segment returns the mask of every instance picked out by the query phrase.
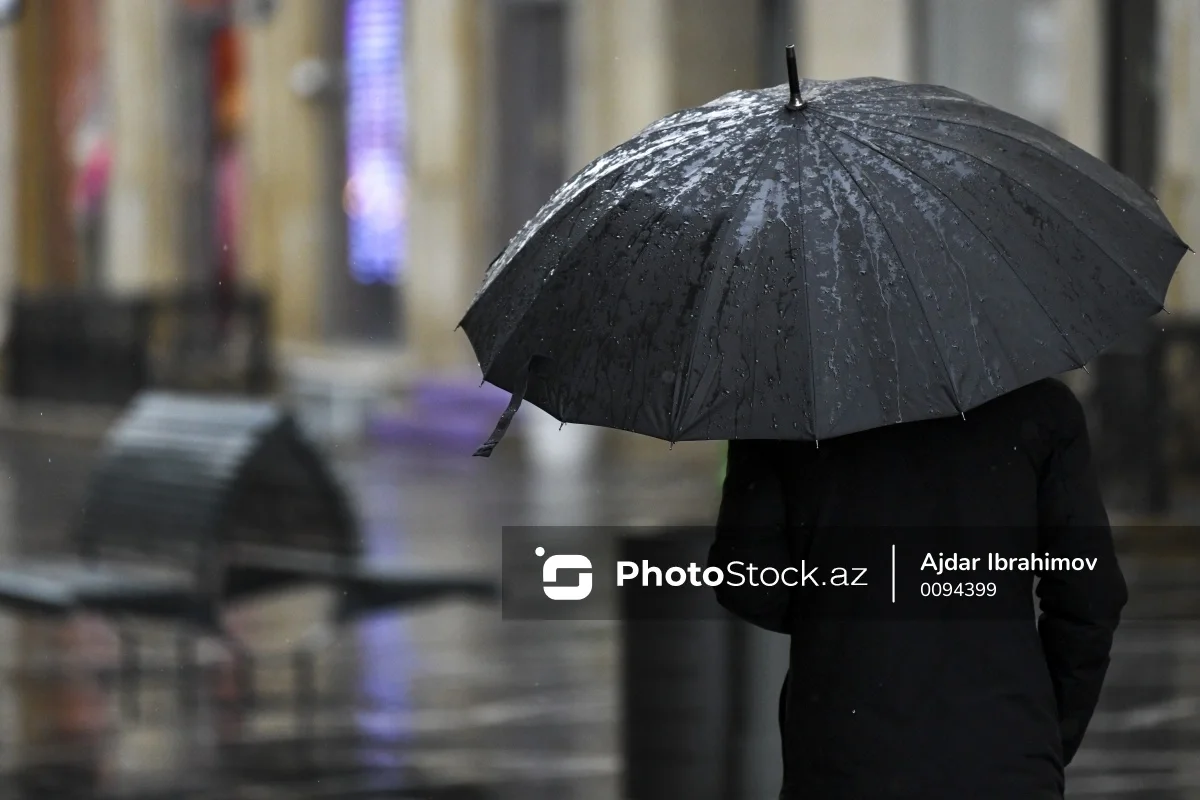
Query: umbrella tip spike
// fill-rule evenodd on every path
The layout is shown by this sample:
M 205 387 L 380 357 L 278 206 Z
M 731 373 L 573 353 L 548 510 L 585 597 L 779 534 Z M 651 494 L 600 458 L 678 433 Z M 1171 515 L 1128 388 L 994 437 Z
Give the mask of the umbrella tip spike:
M 798 111 L 804 108 L 806 104 L 801 94 L 796 55 L 794 45 L 788 45 L 785 49 L 786 60 L 789 80 L 790 98 L 785 108 L 790 111 Z
M 960 411 L 960 416 L 963 421 L 965 421 L 966 420 L 965 411 Z
M 1081 368 L 1084 372 L 1086 374 L 1090 375 L 1090 370 L 1089 370 L 1087 365 L 1082 363 Z

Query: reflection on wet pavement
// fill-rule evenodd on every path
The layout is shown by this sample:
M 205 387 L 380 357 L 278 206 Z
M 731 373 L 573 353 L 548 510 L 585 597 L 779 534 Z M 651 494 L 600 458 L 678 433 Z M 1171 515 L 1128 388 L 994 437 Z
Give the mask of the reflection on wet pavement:
M 257 655 L 255 714 L 231 722 L 216 709 L 198 708 L 191 715 L 172 681 L 142 693 L 142 723 L 123 728 L 104 753 L 111 771 L 197 772 L 216 757 L 222 729 L 249 739 L 294 737 L 300 724 L 285 700 L 295 691 L 293 665 L 270 660 L 309 641 L 324 698 L 311 724 L 329 742 L 353 730 L 361 740 L 349 755 L 380 767 L 410 766 L 439 779 L 488 783 L 503 797 L 603 800 L 620 797 L 618 629 L 616 623 L 502 622 L 497 608 L 450 604 L 407 615 L 383 615 L 331 639 L 318 625 L 331 598 L 327 592 L 311 589 L 236 611 L 229 624 Z M 651 467 L 598 476 L 558 469 L 543 475 L 517 461 L 469 459 L 370 449 L 334 453 L 338 467 L 357 500 L 368 551 L 375 557 L 434 567 L 469 567 L 498 571 L 502 525 L 592 525 L 697 523 L 711 519 L 716 507 L 715 476 L 707 469 Z M 1070 797 L 1200 798 L 1200 589 L 1194 580 L 1200 548 L 1186 556 L 1124 556 L 1136 610 L 1120 632 L 1106 693 L 1085 748 L 1071 770 Z M 78 508 L 93 446 L 81 441 L 10 435 L 0 438 L 0 553 L 26 553 L 59 548 Z M 0 618 L 5 666 L 16 666 L 19 641 L 29 652 L 36 625 Z M 0 692 L 3 743 L 31 738 L 17 723 L 21 697 L 11 683 Z M 172 663 L 177 642 L 167 631 L 142 631 L 143 658 L 148 665 Z M 10 768 L 13 748 L 5 746 L 0 755 Z M 205 658 L 222 659 L 218 648 Z

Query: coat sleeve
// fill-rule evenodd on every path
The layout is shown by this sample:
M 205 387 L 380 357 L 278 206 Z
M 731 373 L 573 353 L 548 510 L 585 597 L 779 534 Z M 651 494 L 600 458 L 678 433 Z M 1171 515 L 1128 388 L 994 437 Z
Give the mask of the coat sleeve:
M 778 443 L 763 441 L 731 441 L 715 538 L 709 552 L 708 565 L 720 568 L 726 575 L 725 582 L 715 589 L 718 602 L 731 613 L 753 624 L 771 631 L 789 633 L 788 617 L 791 590 L 780 582 L 773 586 L 751 585 L 749 568 L 753 566 L 755 573 L 768 566 L 781 572 L 792 565 L 786 530 L 786 511 L 782 478 L 778 466 Z
M 1070 394 L 1060 415 L 1061 433 L 1054 437 L 1049 458 L 1043 469 L 1039 491 L 1039 536 L 1043 550 L 1055 557 L 1095 559 L 1095 569 L 1041 573 L 1037 592 L 1040 602 L 1039 631 L 1056 696 L 1065 764 L 1074 759 L 1095 709 L 1108 668 L 1114 633 L 1129 595 L 1116 555 L 1112 534 L 1093 467 L 1085 417 L 1077 400 Z

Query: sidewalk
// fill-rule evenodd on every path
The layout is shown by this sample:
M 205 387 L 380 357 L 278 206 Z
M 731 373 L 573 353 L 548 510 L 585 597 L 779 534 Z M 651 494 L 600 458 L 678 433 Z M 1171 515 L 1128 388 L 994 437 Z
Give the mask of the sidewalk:
M 123 412 L 122 408 L 57 403 L 46 401 L 31 403 L 17 404 L 6 398 L 0 398 L 0 431 L 8 433 L 32 434 L 42 436 L 99 440 Z

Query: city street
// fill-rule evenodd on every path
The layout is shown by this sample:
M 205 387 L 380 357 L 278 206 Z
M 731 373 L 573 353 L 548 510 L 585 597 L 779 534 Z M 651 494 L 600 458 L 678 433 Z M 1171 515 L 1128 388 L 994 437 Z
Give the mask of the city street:
M 511 798 L 617 798 L 620 772 L 617 623 L 502 622 L 497 608 L 448 603 L 405 617 L 382 617 L 317 647 L 322 673 L 333 694 L 354 700 L 329 701 L 317 722 L 316 738 L 332 743 L 351 728 L 369 736 L 362 755 L 377 767 L 408 765 L 437 780 L 479 783 Z M 502 524 L 663 524 L 704 522 L 716 511 L 715 475 L 649 467 L 594 479 L 557 469 L 541 474 L 516 459 L 485 460 L 368 447 L 337 456 L 339 472 L 356 497 L 369 550 L 378 557 L 433 567 L 477 567 L 498 572 Z M 1175 545 L 1169 552 L 1124 555 L 1132 596 L 1129 619 L 1119 633 L 1109 684 L 1084 749 L 1071 771 L 1069 796 L 1180 800 L 1200 797 L 1200 593 L 1194 581 L 1200 551 L 1180 553 Z M 6 433 L 0 440 L 0 523 L 10 552 L 31 553 L 59 549 L 79 504 L 95 444 L 89 439 Z M 143 723 L 124 722 L 101 749 L 123 783 L 154 784 L 187 774 L 213 759 L 214 714 L 183 715 L 169 691 L 148 689 Z M 288 695 L 292 673 L 272 659 L 312 637 L 327 593 L 299 591 L 237 612 L 230 624 L 261 658 L 257 676 L 259 693 Z M 294 738 L 296 724 L 287 705 L 265 702 L 248 717 L 243 736 L 267 739 Z M 10 667 L 21 662 L 22 624 L 8 617 L 3 627 L 5 660 Z M 5 692 L 6 737 L 20 737 L 11 717 L 21 700 L 11 682 Z M 170 658 L 171 638 L 149 634 L 146 661 Z

